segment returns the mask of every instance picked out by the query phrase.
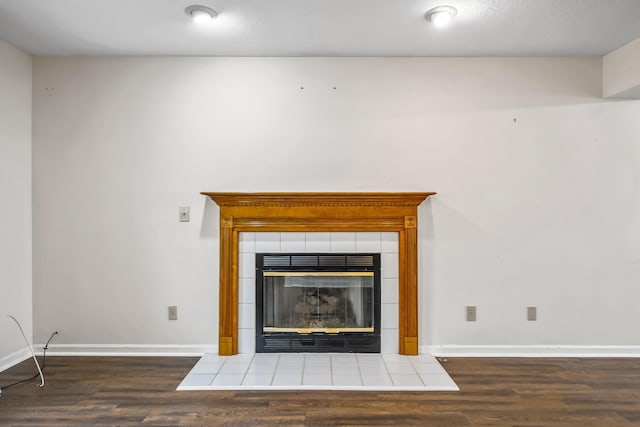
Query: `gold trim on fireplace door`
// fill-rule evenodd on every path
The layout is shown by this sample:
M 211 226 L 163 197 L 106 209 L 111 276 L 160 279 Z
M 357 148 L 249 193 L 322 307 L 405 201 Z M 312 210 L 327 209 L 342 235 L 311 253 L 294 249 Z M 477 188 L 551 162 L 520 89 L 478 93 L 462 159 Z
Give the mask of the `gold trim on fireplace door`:
M 286 272 L 268 271 L 263 272 L 263 277 L 303 277 L 307 276 L 322 277 L 332 277 L 336 276 L 347 277 L 371 277 L 375 274 L 372 272 Z
M 319 272 L 315 271 L 311 272 L 289 272 L 263 271 L 263 277 L 349 277 L 373 277 L 375 272 Z M 319 332 L 331 334 L 335 334 L 347 332 L 374 332 L 374 327 L 352 328 L 290 328 L 264 327 L 263 332 L 290 332 L 302 334 L 307 334 Z M 318 286 L 321 287 L 332 287 L 330 286 Z
M 263 330 L 265 332 L 290 332 L 302 334 L 308 334 L 316 332 L 320 332 L 330 334 L 336 334 L 346 332 L 374 332 L 374 327 L 364 328 L 288 328 L 268 327 L 264 327 Z

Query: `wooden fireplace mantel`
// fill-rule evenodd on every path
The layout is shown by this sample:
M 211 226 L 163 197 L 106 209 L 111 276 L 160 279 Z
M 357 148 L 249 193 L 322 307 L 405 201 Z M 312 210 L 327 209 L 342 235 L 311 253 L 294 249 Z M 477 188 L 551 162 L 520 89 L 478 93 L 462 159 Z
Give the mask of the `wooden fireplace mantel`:
M 399 232 L 399 354 L 418 355 L 418 349 L 417 208 L 428 196 L 436 194 L 432 192 L 378 193 L 373 192 L 359 193 L 320 193 L 316 192 L 284 193 L 252 193 L 202 192 L 220 206 L 220 288 L 219 311 L 219 355 L 232 355 L 238 353 L 238 245 L 240 232 L 315 232 L 374 231 Z

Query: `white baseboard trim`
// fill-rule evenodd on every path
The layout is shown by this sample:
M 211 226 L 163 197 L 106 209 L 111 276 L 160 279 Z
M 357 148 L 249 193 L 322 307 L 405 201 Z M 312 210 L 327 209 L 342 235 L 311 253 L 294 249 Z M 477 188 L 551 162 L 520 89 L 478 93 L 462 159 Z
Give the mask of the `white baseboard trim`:
M 0 373 L 18 364 L 31 357 L 31 353 L 27 347 L 12 353 L 4 357 L 0 358 Z
M 618 346 L 610 345 L 588 346 L 552 345 L 422 345 L 419 353 L 433 355 L 437 357 L 634 357 L 640 357 L 640 346 Z M 139 356 L 182 357 L 198 357 L 206 353 L 218 353 L 218 345 L 154 345 L 124 344 L 58 344 L 49 346 L 47 356 Z M 27 359 L 31 356 L 28 349 L 24 348 L 0 359 L 0 372 L 5 370 Z M 39 344 L 34 347 L 35 354 L 42 355 L 44 344 Z
M 205 353 L 218 353 L 217 345 L 183 345 L 121 344 L 50 344 L 46 354 L 49 356 L 135 356 L 186 357 L 201 356 Z M 41 355 L 44 344 L 35 345 L 37 353 Z
M 640 346 L 620 345 L 622 346 L 610 345 L 574 346 L 570 345 L 455 345 L 432 345 L 430 346 L 420 346 L 420 352 L 423 353 L 431 354 L 437 357 L 629 357 L 640 357 Z

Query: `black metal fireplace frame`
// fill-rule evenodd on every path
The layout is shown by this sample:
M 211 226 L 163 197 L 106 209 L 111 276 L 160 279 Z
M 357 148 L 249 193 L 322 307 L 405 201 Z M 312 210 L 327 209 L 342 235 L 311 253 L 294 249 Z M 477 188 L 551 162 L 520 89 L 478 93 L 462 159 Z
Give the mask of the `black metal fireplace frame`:
M 381 341 L 381 257 L 379 253 L 256 253 L 256 353 L 300 352 L 321 353 L 380 353 Z M 336 272 L 373 272 L 374 284 L 374 332 L 343 332 L 335 333 L 315 332 L 304 334 L 293 332 L 263 332 L 263 275 L 264 271 L 279 272 L 315 272 L 319 271 Z

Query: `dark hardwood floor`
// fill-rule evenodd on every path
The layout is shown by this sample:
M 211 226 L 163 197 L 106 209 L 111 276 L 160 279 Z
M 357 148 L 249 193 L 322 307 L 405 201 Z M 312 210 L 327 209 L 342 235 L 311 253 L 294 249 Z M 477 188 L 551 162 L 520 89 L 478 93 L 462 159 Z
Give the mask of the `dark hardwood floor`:
M 196 358 L 114 357 L 48 357 L 46 368 L 46 386 L 40 389 L 36 380 L 4 390 L 0 399 L 0 426 L 130 426 L 135 425 L 168 426 L 187 425 L 191 426 L 304 425 L 308 426 L 405 425 L 434 426 L 596 426 L 601 427 L 640 426 L 640 359 L 506 359 L 464 358 L 450 359 L 444 366 L 461 388 L 460 392 L 226 392 L 174 391 L 178 384 L 196 362 Z M 34 373 L 33 360 L 28 360 L 0 374 L 0 386 Z

